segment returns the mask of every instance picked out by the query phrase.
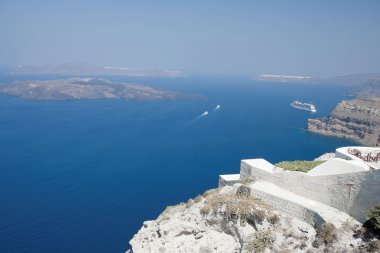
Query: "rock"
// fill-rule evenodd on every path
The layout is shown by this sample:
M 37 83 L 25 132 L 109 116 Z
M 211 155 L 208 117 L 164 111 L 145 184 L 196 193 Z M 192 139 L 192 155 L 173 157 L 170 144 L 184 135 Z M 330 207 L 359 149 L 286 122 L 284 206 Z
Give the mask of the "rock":
M 232 186 L 226 186 L 210 192 L 199 202 L 195 202 L 190 206 L 184 203 L 176 206 L 166 208 L 164 212 L 155 220 L 146 222 L 130 242 L 134 253 L 163 252 L 176 252 L 181 253 L 200 252 L 204 253 L 211 252 L 230 252 L 234 253 L 263 252 L 305 252 L 309 250 L 321 252 L 333 246 L 335 252 L 345 252 L 348 243 L 352 243 L 352 249 L 358 249 L 364 244 L 360 238 L 353 238 L 354 231 L 344 231 L 338 228 L 338 239 L 332 245 L 320 245 L 317 250 L 313 246 L 316 234 L 315 228 L 308 224 L 278 211 L 267 205 L 263 205 L 261 201 L 248 196 L 236 194 L 241 184 L 236 184 Z M 265 210 L 266 218 L 258 220 L 255 215 L 249 216 L 250 211 Z M 279 222 L 274 225 L 267 220 L 274 212 L 280 217 Z M 151 236 L 159 231 L 162 236 Z M 226 215 L 231 211 L 232 216 Z M 248 219 L 243 223 L 244 217 Z
M 325 135 L 348 138 L 368 146 L 380 146 L 380 98 L 374 98 L 366 99 L 362 98 L 358 98 L 353 100 L 343 101 L 338 104 L 331 114 L 327 117 L 315 119 L 309 119 L 307 127 L 308 131 Z

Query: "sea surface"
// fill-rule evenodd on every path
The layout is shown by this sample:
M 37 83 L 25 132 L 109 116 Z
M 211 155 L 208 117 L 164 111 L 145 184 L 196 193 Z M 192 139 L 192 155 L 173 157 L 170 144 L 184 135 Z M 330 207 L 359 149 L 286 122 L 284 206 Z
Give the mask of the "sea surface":
M 166 207 L 194 197 L 206 190 L 217 186 L 218 175 L 238 173 L 241 159 L 254 158 L 264 158 L 273 163 L 284 160 L 303 159 L 313 159 L 326 152 L 333 152 L 337 147 L 353 144 L 348 140 L 316 135 L 305 131 L 307 118 L 325 116 L 343 99 L 347 99 L 348 88 L 340 86 L 323 86 L 252 81 L 247 78 L 213 78 L 209 77 L 153 78 L 106 77 L 111 80 L 140 83 L 163 89 L 204 94 L 208 99 L 181 101 L 135 101 L 113 100 L 49 101 L 33 101 L 0 95 L 0 252 L 16 253 L 25 252 L 125 252 L 129 247 L 129 241 L 142 225 L 144 220 L 155 219 Z M 294 100 L 313 102 L 319 111 L 314 114 L 288 106 Z M 19 79 L 43 79 L 58 78 L 53 76 L 4 76 L 0 77 L 0 84 Z M 204 117 L 199 117 L 206 109 L 210 113 Z M 214 110 L 219 103 L 220 109 Z

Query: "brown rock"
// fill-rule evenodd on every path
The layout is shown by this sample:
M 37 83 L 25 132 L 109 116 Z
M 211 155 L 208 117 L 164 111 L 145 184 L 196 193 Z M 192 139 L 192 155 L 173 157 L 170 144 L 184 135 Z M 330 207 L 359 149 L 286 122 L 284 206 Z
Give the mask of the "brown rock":
M 380 146 L 380 98 L 359 98 L 354 100 L 343 101 L 336 106 L 336 107 L 328 117 L 313 119 L 308 119 L 308 131 L 325 135 L 347 138 L 349 138 L 364 145 L 373 146 Z

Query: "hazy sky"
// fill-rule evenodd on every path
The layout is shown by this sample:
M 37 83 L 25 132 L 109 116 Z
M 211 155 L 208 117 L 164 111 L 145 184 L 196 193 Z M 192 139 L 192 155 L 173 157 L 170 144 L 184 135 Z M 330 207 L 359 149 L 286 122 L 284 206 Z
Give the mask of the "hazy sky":
M 221 0 L 209 1 L 204 0 L 180 1 L 125 1 L 80 1 L 0 0 L 0 65 L 9 65 L 32 64 L 37 65 L 70 62 L 84 62 L 107 66 L 142 67 L 157 67 L 182 70 L 189 73 L 210 74 L 241 74 L 245 75 L 267 73 L 301 75 L 331 75 L 366 72 L 380 72 L 380 0 L 337 1 L 330 0 L 270 1 L 225 1 Z

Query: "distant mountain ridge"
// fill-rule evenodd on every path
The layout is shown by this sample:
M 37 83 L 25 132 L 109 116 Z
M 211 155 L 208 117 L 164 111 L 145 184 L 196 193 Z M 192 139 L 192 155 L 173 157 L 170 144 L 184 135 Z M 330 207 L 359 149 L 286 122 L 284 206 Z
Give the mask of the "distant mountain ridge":
M 361 98 L 380 98 L 380 77 L 377 77 L 370 80 L 363 85 L 355 88 L 353 90 L 353 95 L 354 95 Z
M 64 63 L 66 64 L 50 65 L 36 66 L 26 65 L 22 65 L 7 74 L 18 75 L 42 75 L 46 74 L 67 75 L 125 75 L 130 76 L 153 77 L 175 77 L 186 76 L 182 71 L 174 70 L 168 70 L 156 68 L 149 69 L 137 68 L 115 67 L 105 67 L 92 64 L 82 63 Z
M 362 74 L 355 74 L 338 76 L 324 77 L 315 77 L 303 76 L 287 75 L 283 75 L 265 74 L 256 76 L 251 79 L 255 80 L 265 81 L 280 82 L 293 83 L 316 84 L 321 84 L 341 85 L 356 86 L 361 85 L 373 79 L 380 78 L 380 73 L 364 73 Z

